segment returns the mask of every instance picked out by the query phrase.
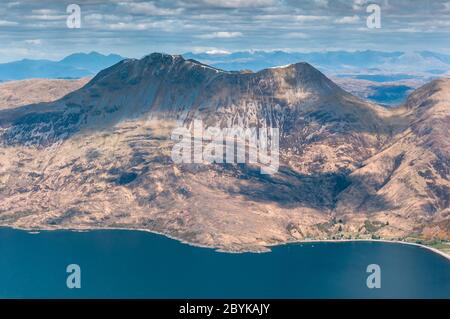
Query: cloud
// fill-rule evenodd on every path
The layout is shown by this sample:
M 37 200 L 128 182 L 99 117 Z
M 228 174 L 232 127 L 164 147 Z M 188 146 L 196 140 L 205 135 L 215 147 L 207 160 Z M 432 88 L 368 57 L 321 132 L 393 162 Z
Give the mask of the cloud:
M 35 45 L 39 45 L 42 44 L 42 40 L 40 39 L 31 39 L 23 41 L 27 44 Z
M 145 15 L 161 16 L 172 15 L 177 15 L 183 12 L 185 8 L 166 8 L 158 7 L 152 2 L 119 2 L 118 5 L 129 13 Z
M 48 0 L 5 0 L 0 2 L 0 24 L 2 48 L 11 48 L 8 52 L 0 57 L 2 61 L 26 57 L 35 59 L 37 51 L 49 57 L 60 57 L 72 52 L 97 50 L 107 52 L 116 52 L 132 57 L 137 57 L 151 51 L 164 51 L 172 53 L 180 53 L 201 47 L 210 52 L 277 49 L 310 51 L 338 48 L 361 50 L 374 48 L 378 44 L 382 50 L 421 50 L 425 42 L 430 50 L 450 52 L 446 41 L 450 32 L 449 14 L 450 10 L 450 0 L 439 0 L 419 1 L 412 6 L 410 0 L 306 0 L 96 0 L 80 0 L 83 22 L 81 30 L 67 29 L 65 21 L 68 15 L 65 10 L 68 3 Z M 382 29 L 375 33 L 365 26 L 366 8 L 369 3 L 378 3 L 381 7 L 385 22 Z M 43 45 L 33 45 L 38 38 L 42 39 Z M 379 40 L 380 33 L 384 37 L 381 44 Z M 12 51 L 19 48 L 29 49 L 22 51 Z
M 205 53 L 212 55 L 227 55 L 231 54 L 231 52 L 227 50 L 221 49 L 209 49 L 211 50 L 207 50 Z
M 445 2 L 447 3 L 443 3 L 445 13 L 446 12 L 450 12 L 450 2 Z
M 304 39 L 309 38 L 309 35 L 305 33 L 299 32 L 289 32 L 285 34 L 284 35 L 285 38 L 294 39 Z
M 198 35 L 197 37 L 201 39 L 220 39 L 231 38 L 235 38 L 243 36 L 244 35 L 240 32 L 234 32 L 222 31 L 218 31 L 220 32 L 215 32 L 208 34 Z
M 128 31 L 132 31 L 147 30 L 153 27 L 150 23 L 132 23 L 118 22 L 118 23 L 106 25 L 108 29 L 120 31 L 121 30 Z
M 52 9 L 33 9 L 32 12 L 33 14 L 38 15 L 51 15 L 61 13 L 56 10 Z
M 263 7 L 275 5 L 279 2 L 275 0 L 203 0 L 203 3 L 210 6 L 226 8 L 238 8 L 259 7 Z
M 121 16 L 112 14 L 107 14 L 91 13 L 93 14 L 88 14 L 84 16 L 85 23 L 86 22 L 98 23 L 103 22 L 132 22 L 133 20 L 133 16 L 129 15 L 125 16 Z
M 59 11 L 52 9 L 35 9 L 31 10 L 31 15 L 26 16 L 26 18 L 36 20 L 44 20 L 48 21 L 57 20 L 67 19 L 67 15 L 63 14 Z
M 369 2 L 366 0 L 353 0 L 353 6 L 352 6 L 354 10 L 358 11 L 363 10 L 366 5 Z
M 18 23 L 13 21 L 1 20 L 0 21 L 0 27 L 5 26 L 14 26 L 18 25 Z
M 22 3 L 19 2 L 8 2 L 7 5 L 8 8 L 10 8 L 18 6 Z
M 360 21 L 360 17 L 357 15 L 353 15 L 355 16 L 348 16 L 340 18 L 335 20 L 336 23 L 341 24 L 354 24 L 359 22 Z
M 303 22 L 311 22 L 323 20 L 327 20 L 328 18 L 327 16 L 323 16 L 307 15 L 298 15 L 294 16 L 294 18 L 296 21 Z

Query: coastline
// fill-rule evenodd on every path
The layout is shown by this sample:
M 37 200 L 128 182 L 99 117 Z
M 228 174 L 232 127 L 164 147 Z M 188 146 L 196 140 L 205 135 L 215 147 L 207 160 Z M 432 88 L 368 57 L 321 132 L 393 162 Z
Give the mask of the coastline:
M 432 252 L 450 261 L 450 255 L 436 248 L 422 244 L 412 242 L 395 240 L 381 239 L 328 239 L 310 239 L 306 240 L 290 241 L 283 243 L 279 243 L 261 246 L 261 248 L 266 248 L 259 250 L 227 250 L 223 248 L 199 244 L 186 241 L 186 240 L 155 231 L 153 231 L 146 229 L 139 229 L 111 227 L 103 228 L 54 228 L 50 229 L 40 228 L 39 229 L 33 228 L 26 228 L 0 225 L 0 229 L 5 228 L 24 231 L 30 234 L 38 234 L 43 231 L 47 232 L 58 231 L 84 232 L 97 231 L 117 230 L 122 231 L 135 231 L 151 233 L 165 237 L 193 247 L 212 249 L 218 252 L 223 253 L 237 254 L 244 253 L 267 253 L 271 251 L 271 248 L 293 244 L 325 243 L 363 242 L 377 242 L 391 244 L 400 244 L 418 247 Z
M 327 242 L 332 243 L 355 242 L 378 242 L 390 244 L 400 244 L 419 247 L 428 250 L 445 258 L 450 261 L 450 255 L 433 247 L 427 246 L 422 244 L 411 242 L 395 240 L 379 239 L 344 239 L 340 240 L 311 240 L 299 241 L 289 242 L 285 244 L 295 243 L 293 244 L 312 243 L 318 243 Z M 278 244 L 271 247 L 279 246 L 283 244 Z

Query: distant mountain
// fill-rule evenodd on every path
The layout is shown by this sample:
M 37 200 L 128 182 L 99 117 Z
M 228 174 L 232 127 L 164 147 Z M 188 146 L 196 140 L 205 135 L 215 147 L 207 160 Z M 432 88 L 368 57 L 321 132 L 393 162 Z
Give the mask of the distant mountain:
M 62 229 L 122 228 L 155 231 L 190 243 L 214 247 L 230 251 L 263 250 L 268 245 L 308 239 L 373 238 L 428 240 L 449 239 L 449 145 L 444 135 L 448 132 L 450 83 L 446 80 L 436 81 L 414 92 L 403 107 L 387 109 L 352 96 L 308 63 L 303 62 L 253 72 L 247 71 L 237 72 L 225 71 L 179 56 L 155 53 L 140 59 L 126 59 L 98 73 L 88 84 L 56 101 L 0 110 L 0 225 L 34 229 Z M 274 175 L 262 175 L 257 164 L 176 164 L 170 156 L 175 142 L 170 138 L 174 128 L 182 124 L 188 126 L 195 119 L 202 119 L 206 125 L 255 127 L 268 126 L 280 128 L 280 168 Z
M 87 54 L 83 53 L 77 53 L 70 55 L 59 61 L 62 64 L 69 65 L 75 67 L 79 69 L 83 69 L 87 70 L 93 74 L 95 74 L 102 70 L 111 66 L 124 59 L 124 58 L 116 54 L 103 55 L 96 52 L 92 52 Z
M 294 63 L 298 61 L 304 61 L 316 66 L 321 70 L 327 73 L 333 73 L 356 72 L 366 74 L 382 74 L 403 73 L 408 72 L 416 75 L 421 72 L 437 75 L 444 74 L 450 70 L 450 55 L 436 53 L 425 51 L 409 53 L 401 52 L 387 52 L 367 50 L 354 52 L 342 51 L 330 51 L 305 53 L 297 52 L 271 51 L 258 51 L 236 52 L 228 54 L 188 53 L 184 54 L 185 57 L 192 58 L 219 68 L 227 70 L 236 70 L 247 69 L 255 71 L 270 67 Z M 410 68 L 413 64 L 414 68 Z
M 0 81 L 6 81 L 27 79 L 34 78 L 46 78 L 50 79 L 67 78 L 80 78 L 94 75 L 103 69 L 123 60 L 121 56 L 113 54 L 105 55 L 96 52 L 92 52 L 87 54 L 83 53 L 79 53 L 73 54 L 59 61 L 41 60 L 34 60 L 26 59 L 18 61 L 0 64 Z

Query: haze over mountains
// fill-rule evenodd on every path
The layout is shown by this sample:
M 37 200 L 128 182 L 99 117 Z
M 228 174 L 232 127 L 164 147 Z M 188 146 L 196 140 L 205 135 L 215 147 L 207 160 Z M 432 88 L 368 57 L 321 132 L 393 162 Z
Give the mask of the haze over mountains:
M 322 71 L 326 72 L 339 73 L 347 72 L 368 73 L 364 75 L 360 75 L 358 79 L 363 79 L 383 82 L 391 80 L 399 80 L 409 78 L 408 74 L 419 74 L 423 73 L 439 75 L 448 74 L 450 63 L 450 55 L 426 51 L 414 52 L 388 52 L 367 50 L 365 51 L 330 51 L 305 53 L 299 52 L 271 51 L 250 51 L 227 53 L 214 52 L 210 53 L 187 53 L 183 55 L 187 58 L 192 58 L 219 68 L 227 70 L 236 70 L 247 69 L 255 71 L 270 67 L 295 63 L 299 61 L 305 61 L 315 66 Z M 372 73 L 376 74 L 384 72 L 386 77 L 371 75 L 368 74 Z M 415 65 L 414 70 L 411 70 L 411 65 Z M 407 73 L 402 75 L 398 73 Z
M 27 79 L 34 78 L 66 79 L 93 76 L 101 70 L 110 66 L 118 62 L 123 59 L 121 56 L 113 54 L 103 55 L 96 52 L 92 52 L 87 54 L 83 53 L 77 53 L 70 55 L 59 61 L 22 59 L 23 60 L 0 64 L 0 81 L 6 81 Z
M 262 250 L 268 245 L 307 239 L 358 238 L 389 238 L 449 239 L 450 231 L 449 145 L 446 138 L 450 121 L 450 79 L 436 80 L 414 92 L 403 107 L 388 109 L 349 94 L 308 63 L 299 63 L 253 72 L 224 71 L 183 57 L 155 53 L 140 59 L 126 59 L 102 71 L 83 87 L 56 101 L 0 109 L 0 224 L 30 229 L 58 229 L 125 228 L 155 231 L 195 244 L 210 246 L 226 250 Z M 188 124 L 194 119 L 202 119 L 207 125 L 232 126 L 272 126 L 280 129 L 280 169 L 275 175 L 261 175 L 257 165 L 229 164 L 175 164 L 170 156 L 174 142 L 170 138 L 173 128 L 181 123 Z
M 302 61 L 309 63 L 327 74 L 337 74 L 344 76 L 348 71 L 348 75 L 357 79 L 381 82 L 404 80 L 427 76 L 442 76 L 449 73 L 450 61 L 450 55 L 428 51 L 412 52 L 388 52 L 368 50 L 364 51 L 332 51 L 303 53 L 299 52 L 271 51 L 247 51 L 228 53 L 215 52 L 205 53 L 184 53 L 183 55 L 187 60 L 191 58 L 220 69 L 231 71 L 248 69 L 253 71 L 257 71 L 267 68 L 295 63 Z M 115 54 L 104 55 L 96 52 L 78 53 L 70 55 L 59 61 L 41 60 L 32 60 L 26 59 L 18 61 L 0 64 L 0 80 L 4 81 L 31 78 L 74 78 L 94 75 L 101 70 L 118 62 L 125 58 Z M 416 66 L 411 71 L 411 65 Z
M 212 52 L 208 53 L 187 53 L 183 55 L 218 68 L 231 71 L 248 69 L 254 71 L 276 66 L 290 64 L 302 61 L 312 64 L 349 92 L 362 98 L 388 106 L 401 104 L 412 90 L 436 78 L 449 75 L 450 61 L 449 55 L 426 51 L 408 53 L 400 52 L 367 51 L 350 52 L 342 51 L 312 52 L 308 53 L 276 51 L 249 51 L 229 53 Z M 93 76 L 101 70 L 114 64 L 125 58 L 115 54 L 105 55 L 95 52 L 73 54 L 59 61 L 41 60 L 24 60 L 0 64 L 0 81 L 7 81 L 34 78 L 67 79 Z M 410 69 L 414 64 L 414 71 Z

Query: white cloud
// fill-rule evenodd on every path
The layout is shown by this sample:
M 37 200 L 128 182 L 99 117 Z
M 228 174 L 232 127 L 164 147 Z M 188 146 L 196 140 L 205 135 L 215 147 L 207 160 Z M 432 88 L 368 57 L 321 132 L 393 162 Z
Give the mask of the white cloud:
M 108 25 L 107 27 L 112 30 L 132 31 L 132 30 L 136 31 L 143 30 L 147 30 L 153 27 L 152 26 L 150 23 L 131 23 L 119 22 L 117 23 Z
M 5 26 L 14 26 L 18 25 L 18 23 L 13 21 L 1 20 L 0 21 L 0 27 Z
M 205 34 L 197 36 L 199 38 L 204 39 L 208 39 L 227 38 L 234 38 L 243 36 L 244 35 L 240 32 L 232 32 L 224 31 L 220 31 L 218 32 L 214 32 L 209 34 Z
M 61 12 L 53 9 L 34 9 L 30 11 L 32 14 L 26 17 L 30 19 L 39 20 L 51 21 L 56 20 L 60 20 L 67 19 L 67 15 L 61 14 Z
M 407 28 L 403 28 L 395 29 L 395 32 L 409 33 L 413 33 L 420 32 L 417 28 L 413 27 L 409 27 Z
M 53 9 L 33 9 L 32 12 L 33 14 L 38 15 L 49 15 L 58 14 L 58 11 Z
M 305 15 L 297 15 L 293 17 L 296 21 L 303 22 L 311 22 L 325 20 L 329 18 L 325 16 Z
M 128 22 L 120 22 L 109 24 L 97 24 L 98 29 L 106 29 L 118 31 L 136 31 L 151 30 L 155 30 L 167 32 L 172 32 L 181 28 L 181 27 L 178 21 L 167 19 L 169 20 L 155 21 Z
M 157 16 L 172 15 L 176 15 L 181 13 L 185 10 L 182 8 L 174 8 L 176 9 L 168 8 L 164 8 L 158 7 L 152 2 L 141 2 L 137 3 L 133 2 L 119 2 L 118 5 L 129 12 L 135 14 L 152 15 Z
M 217 7 L 228 8 L 236 8 L 257 7 L 264 7 L 274 5 L 278 3 L 278 1 L 274 0 L 202 0 L 205 4 Z
M 121 22 L 129 22 L 133 20 L 133 16 L 129 15 L 119 16 L 111 14 L 107 14 L 91 13 L 93 14 L 88 14 L 83 17 L 86 22 L 90 22 L 94 23 L 107 21 L 112 22 L 120 21 Z
M 19 6 L 21 3 L 17 1 L 18 2 L 9 2 L 7 3 L 7 7 L 10 8 L 17 6 Z
M 366 5 L 368 1 L 366 0 L 353 0 L 353 9 L 358 11 L 363 9 L 365 5 Z
M 227 50 L 221 49 L 210 49 L 212 50 L 207 50 L 205 53 L 212 55 L 227 55 L 231 54 L 231 52 Z
M 443 3 L 445 13 L 446 12 L 450 12 L 450 2 L 445 2 L 447 3 Z
M 289 32 L 284 35 L 285 38 L 294 39 L 304 39 L 309 38 L 308 34 L 307 34 L 300 32 Z
M 338 19 L 335 20 L 336 23 L 341 24 L 354 24 L 359 22 L 360 21 L 360 17 L 357 15 L 353 15 L 355 16 L 348 16 Z

